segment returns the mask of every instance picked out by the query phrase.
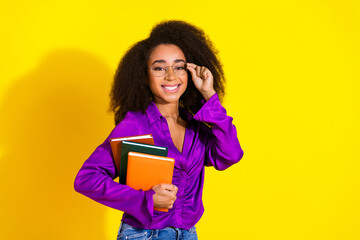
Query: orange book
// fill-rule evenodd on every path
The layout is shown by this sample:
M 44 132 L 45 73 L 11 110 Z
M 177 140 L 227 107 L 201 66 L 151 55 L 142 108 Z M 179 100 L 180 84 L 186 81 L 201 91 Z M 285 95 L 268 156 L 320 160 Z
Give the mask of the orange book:
M 144 190 L 142 191 L 150 190 L 154 186 L 158 184 L 163 183 L 171 184 L 173 175 L 174 165 L 175 160 L 172 158 L 154 155 L 134 152 L 128 152 L 128 161 L 126 181 L 127 185 L 137 190 Z M 165 208 L 154 208 L 154 210 L 166 212 L 169 210 Z
M 111 138 L 109 139 L 111 146 L 114 158 L 115 165 L 118 173 L 120 173 L 121 152 L 122 146 L 121 144 L 123 140 L 134 142 L 142 143 L 147 144 L 154 145 L 154 140 L 152 136 L 152 134 L 148 134 L 144 135 L 137 135 L 124 137 L 118 138 Z

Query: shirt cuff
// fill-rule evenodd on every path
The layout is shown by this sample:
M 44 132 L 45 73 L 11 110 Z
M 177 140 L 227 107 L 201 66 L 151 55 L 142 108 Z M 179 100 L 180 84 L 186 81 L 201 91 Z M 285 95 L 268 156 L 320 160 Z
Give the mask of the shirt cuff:
M 153 196 L 155 193 L 155 191 L 151 189 L 147 191 L 144 191 L 145 195 L 146 208 L 149 215 L 146 219 L 150 221 L 148 222 L 144 222 L 144 225 L 149 228 L 151 227 L 152 223 L 153 214 L 154 210 Z
M 207 122 L 212 123 L 212 112 L 217 111 L 225 112 L 226 115 L 226 113 L 225 109 L 222 107 L 217 93 L 215 93 L 208 101 L 202 100 L 203 105 L 198 112 L 194 115 L 194 119 L 198 121 Z

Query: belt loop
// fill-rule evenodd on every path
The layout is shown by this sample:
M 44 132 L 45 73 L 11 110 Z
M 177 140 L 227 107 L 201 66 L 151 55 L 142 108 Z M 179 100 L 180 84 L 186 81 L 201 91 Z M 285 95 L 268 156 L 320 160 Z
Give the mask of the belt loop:
M 177 235 L 176 240 L 179 240 L 180 238 L 181 232 L 180 234 L 180 229 L 178 228 L 174 228 L 176 232 Z
M 120 226 L 118 231 L 118 235 L 119 235 L 122 227 L 123 222 L 121 220 Z
M 156 229 L 151 230 L 153 231 L 153 237 L 157 238 L 158 236 L 159 231 L 160 230 Z

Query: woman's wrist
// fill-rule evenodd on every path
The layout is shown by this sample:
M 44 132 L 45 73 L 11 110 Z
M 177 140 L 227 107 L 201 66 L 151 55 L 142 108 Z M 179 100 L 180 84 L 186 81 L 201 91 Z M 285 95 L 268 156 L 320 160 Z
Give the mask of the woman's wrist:
M 202 95 L 207 102 L 216 92 L 214 89 L 204 92 L 201 92 Z

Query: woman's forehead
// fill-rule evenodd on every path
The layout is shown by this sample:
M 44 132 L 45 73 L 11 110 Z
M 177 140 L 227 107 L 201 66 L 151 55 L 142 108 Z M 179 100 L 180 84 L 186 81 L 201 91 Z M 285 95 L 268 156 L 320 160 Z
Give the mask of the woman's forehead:
M 149 64 L 153 64 L 156 60 L 156 62 L 170 63 L 177 62 L 181 60 L 186 61 L 185 55 L 184 54 L 182 50 L 177 46 L 173 44 L 160 44 L 154 48 L 149 57 Z

